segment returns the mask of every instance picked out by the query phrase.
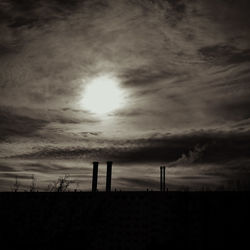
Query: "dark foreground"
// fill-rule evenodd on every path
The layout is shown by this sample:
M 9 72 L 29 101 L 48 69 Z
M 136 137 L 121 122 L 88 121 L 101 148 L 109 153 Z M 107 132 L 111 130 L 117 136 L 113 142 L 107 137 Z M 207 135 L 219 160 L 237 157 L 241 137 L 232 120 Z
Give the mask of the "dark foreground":
M 0 236 L 1 244 L 5 242 L 9 245 L 6 249 L 21 249 L 21 247 L 36 249 L 58 249 L 68 247 L 68 249 L 107 249 L 111 250 L 132 249 L 224 249 L 230 246 L 236 249 L 245 249 L 250 240 L 249 235 L 250 192 L 196 192 L 192 193 L 176 192 L 161 193 L 157 192 L 114 192 L 112 193 L 0 193 L 0 204 L 1 232 Z

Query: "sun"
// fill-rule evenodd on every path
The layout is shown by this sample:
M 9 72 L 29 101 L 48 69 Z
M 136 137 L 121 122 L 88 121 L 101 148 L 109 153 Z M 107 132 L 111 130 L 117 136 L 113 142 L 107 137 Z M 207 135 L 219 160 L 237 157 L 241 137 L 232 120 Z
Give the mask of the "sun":
M 110 113 L 115 110 L 119 108 L 123 105 L 123 92 L 120 87 L 119 80 L 115 77 L 111 75 L 103 75 L 92 79 L 87 85 L 84 92 L 82 101 L 81 101 L 83 108 L 95 114 L 103 115 Z

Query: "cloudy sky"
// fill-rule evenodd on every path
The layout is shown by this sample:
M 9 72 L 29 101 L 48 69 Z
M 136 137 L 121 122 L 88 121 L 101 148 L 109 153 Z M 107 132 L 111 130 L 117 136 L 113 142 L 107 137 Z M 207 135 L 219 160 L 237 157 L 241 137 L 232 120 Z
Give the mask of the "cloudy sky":
M 169 189 L 179 189 L 187 186 L 193 189 L 199 189 L 203 186 L 213 188 L 241 186 L 250 187 L 250 87 L 250 20 L 249 11 L 250 5 L 248 0 L 164 0 L 84 0 L 69 1 L 65 0 L 0 0 L 0 191 L 10 190 L 17 176 L 24 187 L 30 184 L 32 174 L 36 177 L 38 186 L 44 188 L 59 177 L 69 173 L 79 189 L 86 190 L 91 189 L 92 161 L 100 161 L 99 190 L 103 190 L 105 185 L 106 160 L 114 161 L 112 184 L 114 188 L 125 190 L 159 189 L 159 165 L 166 165 L 166 181 Z M 121 104 L 114 103 L 111 112 L 99 113 L 88 105 L 89 98 L 100 106 L 104 106 L 103 98 L 107 100 L 113 100 L 112 91 L 106 91 L 109 78 L 116 84 L 120 94 Z M 106 79 L 95 96 L 87 96 L 87 89 L 98 79 Z

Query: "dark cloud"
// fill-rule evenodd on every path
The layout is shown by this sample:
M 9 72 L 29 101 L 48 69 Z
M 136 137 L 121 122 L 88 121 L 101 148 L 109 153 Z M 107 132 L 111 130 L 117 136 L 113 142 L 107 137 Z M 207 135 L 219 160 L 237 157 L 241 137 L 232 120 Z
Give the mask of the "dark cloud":
M 0 121 L 1 119 L 0 128 L 0 139 L 3 140 L 9 137 L 19 136 L 26 137 L 30 137 L 35 136 L 37 131 L 45 127 L 48 123 L 48 122 L 41 119 L 33 119 L 29 117 L 21 115 L 14 114 L 12 113 L 8 110 L 0 109 Z
M 213 116 L 217 116 L 225 120 L 230 121 L 241 121 L 250 118 L 250 101 L 246 96 L 245 99 L 242 95 L 242 98 L 236 98 L 232 100 L 231 98 L 225 99 L 223 103 L 215 103 L 213 107 L 210 106 L 209 111 L 207 112 L 211 112 Z
M 186 9 L 186 1 L 180 0 L 169 0 L 166 2 L 168 2 L 171 8 L 172 12 L 170 15 L 168 10 L 167 12 L 166 10 L 166 21 L 172 23 L 170 24 L 175 25 L 179 23 L 185 15 Z
M 218 44 L 216 45 L 204 47 L 199 49 L 199 53 L 204 57 L 204 59 L 212 63 L 225 64 L 235 64 L 247 62 L 250 62 L 250 50 L 248 49 L 243 50 L 226 44 Z
M 169 72 L 162 70 L 157 70 L 153 67 L 151 68 L 145 68 L 131 69 L 126 72 L 124 72 L 122 76 L 125 80 L 124 83 L 129 86 L 146 85 L 150 84 L 151 85 L 155 84 L 159 81 L 161 80 L 165 80 L 176 75 L 177 74 L 173 72 Z
M 161 138 L 147 138 L 121 142 L 116 146 L 114 141 L 112 146 L 108 147 L 100 147 L 92 148 L 82 147 L 58 148 L 44 148 L 38 152 L 16 156 L 17 158 L 32 159 L 85 159 L 89 160 L 100 159 L 113 160 L 120 163 L 139 163 L 162 162 L 170 163 L 170 167 L 181 165 L 189 165 L 197 163 L 224 163 L 233 159 L 249 158 L 249 146 L 250 136 L 249 132 L 234 132 L 204 132 L 200 131 L 178 136 L 174 135 L 165 136 L 161 136 Z
M 12 47 L 5 44 L 0 44 L 0 52 L 1 56 L 3 56 L 13 53 L 13 54 L 17 52 L 18 50 L 16 47 Z M 3 83 L 0 85 L 1 86 Z
M 61 164 L 50 162 L 42 163 L 36 162 L 32 162 L 30 163 L 25 163 L 22 167 L 23 171 L 30 173 L 41 173 L 52 174 L 57 173 L 58 175 L 60 174 L 64 174 L 68 172 L 72 172 L 72 167 L 68 167 Z
M 99 136 L 103 133 L 99 132 L 81 132 L 79 133 L 85 137 L 94 136 Z
M 198 176 L 183 176 L 178 178 L 181 178 L 179 179 L 192 180 L 201 180 L 201 182 L 204 178 L 205 179 L 210 177 Z
M 236 123 L 231 126 L 233 129 L 242 129 L 240 130 L 244 129 L 249 128 L 250 123 L 250 119 L 244 119 L 246 120 L 242 120 Z
M 12 172 L 16 170 L 12 167 L 10 166 L 9 166 L 6 164 L 1 164 L 0 162 L 0 171 L 8 172 Z
M 249 1 L 248 0 L 244 0 L 234 1 L 222 0 L 224 1 L 204 1 L 202 2 L 204 10 L 204 14 L 206 14 L 212 19 L 214 19 L 214 22 L 218 25 L 220 25 L 224 27 L 225 31 L 229 31 L 231 28 L 231 34 L 227 35 L 233 36 L 246 31 L 246 29 L 250 27 L 250 21 L 249 17 L 248 10 L 250 7 Z
M 0 125 L 1 131 L 0 136 L 1 140 L 18 137 L 34 138 L 37 137 L 46 136 L 46 134 L 41 135 L 41 134 L 42 128 L 46 130 L 46 126 L 54 123 L 71 125 L 85 123 L 97 123 L 99 120 L 89 118 L 85 118 L 86 114 L 82 116 L 75 116 L 70 113 L 71 109 L 63 111 L 63 113 L 59 110 L 54 109 L 52 110 L 33 109 L 25 108 L 20 108 L 14 109 L 10 107 L 2 107 L 0 110 L 0 117 L 1 121 Z M 94 132 L 89 132 L 89 135 L 98 135 L 98 133 Z M 48 137 L 52 135 L 48 133 Z M 66 115 L 65 112 L 69 112 Z M 62 129 L 58 129 L 59 132 Z M 56 130 L 53 131 L 56 132 Z
M 174 10 L 179 13 L 184 13 L 186 9 L 185 1 L 181 0 L 168 0 L 168 1 Z
M 29 29 L 44 26 L 42 25 L 47 25 L 53 21 L 59 20 L 68 15 L 73 11 L 77 9 L 78 6 L 85 1 L 71 1 L 71 2 L 52 0 L 53 1 L 42 0 L 44 1 L 39 0 L 34 2 L 29 0 L 26 1 L 20 0 L 21 1 L 13 0 L 10 1 L 3 1 L 2 6 L 2 12 L 5 14 L 3 20 L 8 23 L 9 27 L 14 29 L 25 28 Z
M 16 177 L 19 179 L 26 180 L 30 180 L 32 179 L 32 175 L 23 174 L 17 173 L 19 174 L 15 173 L 1 173 L 1 177 L 11 179 L 13 180 L 13 183 Z
M 33 18 L 18 17 L 17 18 L 13 20 L 13 21 L 9 26 L 9 27 L 14 28 L 18 28 L 24 26 L 26 26 L 28 28 L 34 27 L 33 26 L 38 20 L 34 18 L 32 19 Z
M 130 109 L 132 110 L 123 110 L 117 111 L 112 113 L 111 116 L 127 117 L 136 116 L 147 115 L 151 115 L 149 114 L 153 112 L 148 112 L 145 110 L 140 110 L 138 109 L 134 110 Z

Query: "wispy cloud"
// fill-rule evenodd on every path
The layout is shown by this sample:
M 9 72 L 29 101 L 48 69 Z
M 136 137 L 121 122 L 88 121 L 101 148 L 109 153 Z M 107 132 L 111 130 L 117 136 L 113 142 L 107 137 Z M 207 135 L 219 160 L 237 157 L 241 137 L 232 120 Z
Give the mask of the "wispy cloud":
M 151 1 L 131 0 L 117 1 L 113 0 L 61 1 L 57 0 L 31 1 L 1 0 L 0 5 L 0 62 L 1 66 L 0 79 L 0 141 L 1 159 L 11 157 L 34 161 L 38 159 L 46 160 L 65 159 L 71 162 L 75 160 L 112 159 L 122 165 L 167 162 L 173 165 L 171 171 L 183 170 L 185 164 L 194 164 L 188 172 L 202 164 L 222 165 L 240 162 L 237 166 L 241 171 L 248 161 L 250 100 L 249 82 L 250 78 L 250 35 L 249 0 L 231 1 L 194 1 L 183 0 Z M 116 77 L 125 96 L 125 105 L 104 118 L 91 113 L 82 105 L 86 86 L 94 77 L 109 73 Z M 39 173 L 51 172 L 46 166 L 38 165 Z M 4 162 L 2 170 L 6 171 L 10 168 L 16 171 L 17 165 L 13 167 Z M 197 144 L 202 148 L 206 145 L 202 153 L 196 148 Z M 214 166 L 213 171 L 221 176 L 222 172 L 217 172 Z M 202 157 L 196 161 L 197 154 Z M 202 173 L 200 179 L 206 179 Z

